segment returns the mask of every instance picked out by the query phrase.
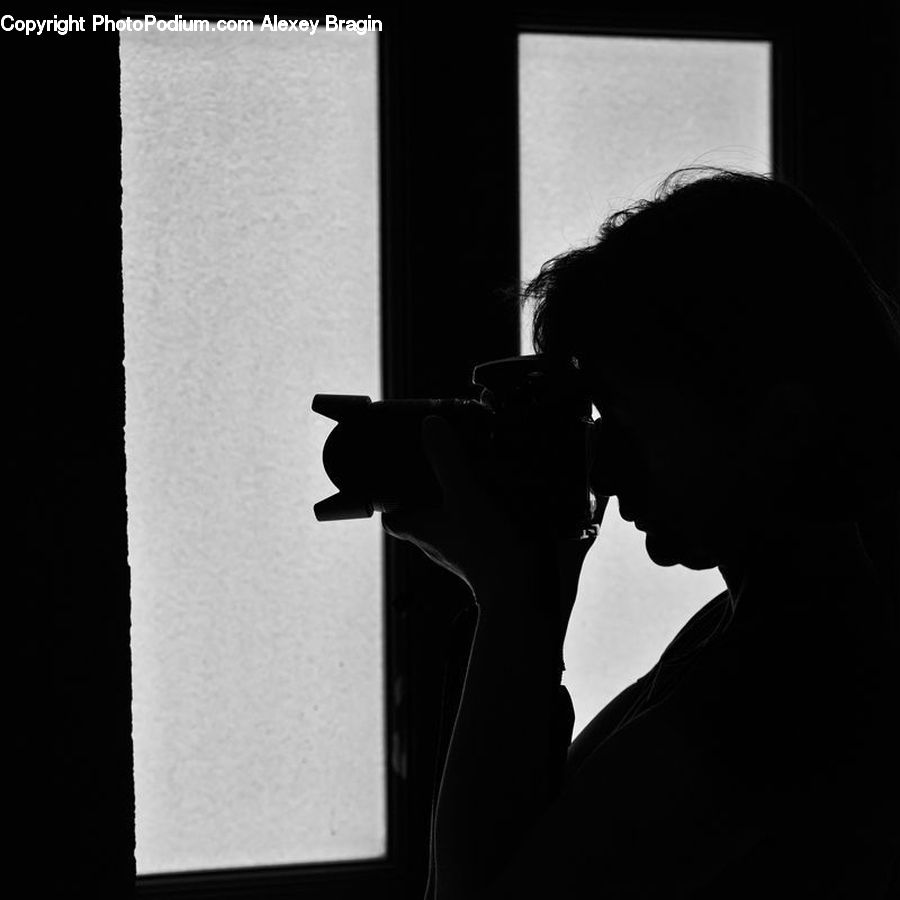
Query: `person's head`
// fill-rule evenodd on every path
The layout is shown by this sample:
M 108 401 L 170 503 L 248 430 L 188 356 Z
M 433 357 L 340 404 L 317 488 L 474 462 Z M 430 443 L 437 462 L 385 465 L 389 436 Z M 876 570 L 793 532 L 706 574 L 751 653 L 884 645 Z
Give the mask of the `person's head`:
M 703 568 L 719 564 L 724 553 L 758 532 L 791 520 L 857 520 L 898 487 L 895 469 L 900 453 L 900 317 L 893 301 L 877 288 L 848 244 L 796 189 L 769 177 L 706 168 L 675 171 L 662 185 L 655 198 L 609 216 L 593 244 L 554 257 L 525 289 L 525 299 L 535 301 L 534 344 L 537 352 L 576 362 L 589 382 L 602 422 L 594 476 L 597 493 L 618 495 L 621 513 L 647 531 L 647 550 L 655 562 Z

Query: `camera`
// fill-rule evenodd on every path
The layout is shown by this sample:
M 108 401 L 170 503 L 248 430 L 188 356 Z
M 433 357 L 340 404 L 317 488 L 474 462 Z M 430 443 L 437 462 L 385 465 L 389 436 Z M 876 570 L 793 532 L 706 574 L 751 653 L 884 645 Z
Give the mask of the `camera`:
M 426 415 L 441 415 L 454 429 L 477 480 L 527 527 L 563 538 L 581 538 L 595 531 L 599 505 L 590 488 L 595 424 L 592 420 L 590 396 L 576 365 L 534 355 L 488 361 L 475 366 L 471 382 L 481 390 L 479 399 L 404 399 L 373 402 L 368 396 L 316 394 L 311 409 L 337 422 L 323 446 L 323 465 L 338 492 L 313 506 L 318 521 L 369 517 L 373 514 L 440 507 L 443 493 L 422 447 L 421 426 Z

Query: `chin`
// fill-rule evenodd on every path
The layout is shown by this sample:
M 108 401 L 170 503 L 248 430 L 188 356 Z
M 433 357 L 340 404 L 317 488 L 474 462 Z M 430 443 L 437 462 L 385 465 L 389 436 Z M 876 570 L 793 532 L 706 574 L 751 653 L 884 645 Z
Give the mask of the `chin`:
M 660 532 L 647 532 L 645 540 L 645 546 L 649 557 L 655 564 L 665 567 L 681 565 L 694 570 L 703 570 L 717 567 L 718 562 L 711 552 L 687 546 L 684 542 Z

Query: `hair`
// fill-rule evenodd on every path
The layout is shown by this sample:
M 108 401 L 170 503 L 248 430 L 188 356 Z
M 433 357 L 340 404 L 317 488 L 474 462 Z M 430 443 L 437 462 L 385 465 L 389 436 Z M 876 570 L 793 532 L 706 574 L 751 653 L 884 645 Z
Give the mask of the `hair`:
M 534 301 L 534 351 L 585 367 L 602 355 L 649 376 L 688 386 L 724 413 L 741 414 L 775 384 L 796 379 L 814 388 L 835 434 L 843 434 L 844 450 L 868 461 L 873 447 L 895 463 L 900 456 L 900 310 L 893 298 L 877 286 L 845 238 L 795 187 L 772 177 L 703 166 L 676 170 L 663 181 L 652 200 L 642 200 L 607 217 L 593 243 L 552 257 L 522 292 L 522 301 Z

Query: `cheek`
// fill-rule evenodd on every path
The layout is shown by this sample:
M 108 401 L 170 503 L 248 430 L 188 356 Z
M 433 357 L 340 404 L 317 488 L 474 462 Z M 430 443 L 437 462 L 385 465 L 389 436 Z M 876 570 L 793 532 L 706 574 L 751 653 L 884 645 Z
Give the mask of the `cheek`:
M 704 431 L 698 436 L 687 432 L 669 443 L 669 453 L 658 455 L 651 469 L 652 500 L 659 509 L 660 517 L 674 528 L 684 530 L 695 540 L 705 538 L 710 531 L 718 527 L 741 493 L 741 479 L 733 457 L 720 435 Z
M 705 439 L 696 440 L 689 434 L 660 437 L 651 446 L 647 467 L 653 481 L 661 487 L 665 496 L 674 499 L 685 499 L 714 493 L 714 485 L 722 480 L 725 474 L 721 465 L 721 461 Z

